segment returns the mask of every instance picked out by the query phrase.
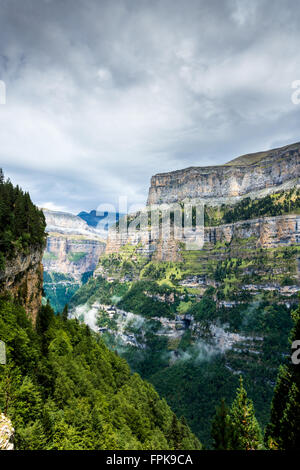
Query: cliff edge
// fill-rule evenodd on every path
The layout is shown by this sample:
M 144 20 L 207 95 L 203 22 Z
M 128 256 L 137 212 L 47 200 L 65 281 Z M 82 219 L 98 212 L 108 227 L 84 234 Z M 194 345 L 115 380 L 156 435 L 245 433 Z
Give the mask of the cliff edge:
M 299 183 L 300 169 L 300 142 L 291 145 L 268 151 L 245 155 L 237 158 L 224 165 L 203 167 L 195 167 L 154 175 L 151 179 L 147 205 L 167 203 L 172 203 L 186 199 L 201 198 L 205 199 L 206 204 L 210 204 L 210 200 L 213 205 L 225 203 L 233 203 L 240 198 L 246 196 L 260 197 L 272 192 L 293 187 Z

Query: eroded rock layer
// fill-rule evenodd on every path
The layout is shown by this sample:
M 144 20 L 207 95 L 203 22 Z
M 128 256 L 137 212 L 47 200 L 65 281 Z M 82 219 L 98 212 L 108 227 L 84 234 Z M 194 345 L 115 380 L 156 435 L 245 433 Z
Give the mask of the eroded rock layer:
M 9 292 L 22 304 L 33 321 L 35 323 L 38 311 L 41 304 L 42 295 L 43 267 L 42 262 L 43 252 L 40 248 L 36 250 L 32 250 L 29 254 L 18 254 L 11 260 L 6 260 L 5 269 L 0 272 L 0 292 Z
M 148 205 L 153 204 L 171 203 L 183 200 L 187 198 L 203 198 L 207 200 L 214 199 L 213 204 L 231 203 L 238 198 L 248 195 L 257 196 L 292 187 L 298 184 L 300 172 L 300 142 L 286 147 L 256 154 L 242 156 L 225 165 L 204 167 L 194 167 L 156 175 L 151 178 L 151 185 L 149 190 Z

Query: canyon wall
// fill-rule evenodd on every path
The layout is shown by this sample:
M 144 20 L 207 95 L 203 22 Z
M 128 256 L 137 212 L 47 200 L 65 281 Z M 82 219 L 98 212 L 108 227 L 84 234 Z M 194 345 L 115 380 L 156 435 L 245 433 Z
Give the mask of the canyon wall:
M 245 197 L 261 198 L 271 193 L 298 187 L 300 182 L 300 142 L 285 147 L 255 154 L 244 155 L 222 166 L 200 167 L 194 167 L 152 176 L 148 199 L 148 206 L 164 204 L 171 207 L 173 203 L 194 199 L 199 200 L 206 205 L 217 207 L 223 204 L 233 205 Z M 234 238 L 246 239 L 252 237 L 256 238 L 256 247 L 267 248 L 288 245 L 296 245 L 300 243 L 299 230 L 299 215 L 284 215 L 276 217 L 266 217 L 233 223 L 216 227 L 205 227 L 204 234 L 204 242 L 218 243 L 223 241 L 230 242 Z M 153 259 L 172 261 L 180 260 L 183 246 L 193 238 L 193 232 L 188 233 L 180 240 L 148 230 L 130 230 L 126 233 L 120 234 L 112 227 L 109 232 L 106 248 L 106 254 L 116 253 L 127 244 L 136 246 L 139 253 Z
M 105 248 L 105 243 L 99 233 L 94 229 L 88 226 L 86 222 L 79 217 L 67 213 L 50 211 L 45 209 L 43 210 L 46 220 L 47 225 L 46 229 L 48 236 L 43 262 L 45 272 L 56 272 L 65 274 L 69 274 L 79 281 L 84 273 L 94 270 L 98 262 L 99 257 Z
M 43 274 L 43 268 L 42 264 L 43 250 L 39 249 L 35 250 L 31 250 L 28 254 L 23 253 L 15 255 L 12 260 L 6 260 L 4 271 L 0 271 L 0 292 L 8 292 L 12 294 L 24 307 L 27 313 L 35 323 L 38 311 L 41 305 L 42 296 Z
M 215 227 L 204 227 L 204 243 L 216 244 L 225 242 L 230 243 L 237 239 L 246 239 L 255 238 L 255 244 L 256 248 L 271 248 L 295 245 L 300 244 L 300 215 L 292 215 L 294 214 L 274 217 L 267 217 L 254 219 L 232 223 Z M 150 230 L 142 230 L 138 231 L 129 231 L 128 234 L 120 234 L 115 231 L 111 231 L 107 243 L 106 250 L 106 254 L 117 253 L 127 244 L 135 246 L 140 254 L 156 260 L 167 261 L 178 261 L 182 258 L 180 254 L 184 243 L 190 241 L 193 236 L 193 232 L 188 233 L 181 240 L 177 240 L 172 236 L 166 238 L 158 236 L 154 238 Z
M 46 220 L 47 242 L 43 258 L 44 272 L 44 288 L 46 295 L 50 300 L 55 310 L 61 310 L 75 292 L 82 284 L 85 275 L 91 274 L 95 270 L 100 256 L 105 251 L 105 243 L 102 237 L 102 233 L 91 227 L 83 220 L 79 217 L 69 213 L 52 211 L 45 209 L 43 210 Z
M 206 204 L 215 205 L 225 203 L 233 203 L 245 196 L 259 197 L 275 191 L 292 187 L 299 184 L 300 168 L 300 142 L 286 147 L 256 154 L 244 155 L 222 166 L 194 167 L 155 175 L 151 179 L 147 205 L 178 202 L 188 198 L 200 198 L 205 200 Z

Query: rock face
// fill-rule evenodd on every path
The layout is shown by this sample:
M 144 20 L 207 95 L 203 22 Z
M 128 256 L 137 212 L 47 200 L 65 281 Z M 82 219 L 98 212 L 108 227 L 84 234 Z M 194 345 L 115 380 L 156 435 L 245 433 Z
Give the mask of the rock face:
M 74 238 L 71 236 L 64 236 L 59 234 L 55 235 L 50 233 L 47 239 L 46 249 L 43 260 L 45 272 L 54 272 L 72 275 L 75 279 L 80 281 L 82 276 L 84 273 L 94 271 L 97 265 L 100 255 L 104 252 L 105 246 L 101 241 L 78 237 Z
M 7 260 L 6 263 L 5 270 L 0 272 L 0 291 L 8 291 L 22 304 L 35 324 L 37 314 L 41 304 L 42 294 L 43 270 L 42 261 L 43 251 L 39 249 L 28 254 L 21 254 L 14 256 L 13 260 Z
M 300 170 L 300 142 L 286 147 L 256 154 L 242 156 L 222 166 L 198 167 L 193 167 L 168 173 L 158 174 L 152 177 L 148 200 L 148 205 L 154 204 L 171 203 L 183 200 L 187 198 L 203 198 L 209 204 L 231 203 L 242 197 L 246 195 L 258 196 L 260 192 L 264 194 L 295 186 L 299 182 Z
M 14 434 L 14 429 L 10 420 L 4 414 L 0 414 L 0 450 L 13 450 L 14 448 L 13 440 Z
M 285 246 L 296 245 L 300 243 L 300 215 L 284 215 L 275 217 L 267 217 L 232 223 L 215 227 L 205 227 L 204 232 L 204 243 L 208 243 L 214 245 L 220 242 L 225 242 L 230 243 L 235 239 L 246 239 L 255 238 L 255 242 L 256 248 L 272 248 L 280 246 Z M 111 231 L 107 243 L 106 254 L 118 253 L 122 247 L 128 244 L 139 247 L 138 249 L 139 253 L 150 258 L 161 261 L 180 261 L 181 244 L 188 241 L 188 236 L 179 241 L 171 237 L 167 238 L 159 237 L 152 239 L 150 230 L 129 232 L 121 235 L 116 232 Z
M 221 226 L 205 228 L 205 241 L 215 243 L 220 242 L 231 242 L 233 238 L 242 239 L 248 239 L 252 237 L 256 238 L 256 248 L 273 248 L 279 246 L 286 246 L 300 244 L 300 215 L 284 215 L 286 216 L 267 217 L 238 222 Z
M 46 247 L 43 258 L 44 272 L 44 289 L 46 294 L 55 310 L 61 310 L 75 292 L 81 285 L 85 275 L 94 271 L 97 265 L 100 255 L 105 251 L 105 243 L 102 238 L 102 233 L 89 226 L 85 221 L 75 215 L 62 212 L 56 212 L 43 209 L 47 225 L 46 230 L 48 234 Z
M 77 280 L 81 280 L 82 274 L 95 270 L 100 254 L 105 250 L 105 244 L 101 237 L 97 231 L 88 226 L 86 222 L 79 217 L 66 213 L 43 210 L 47 225 L 46 230 L 48 234 L 47 243 L 43 260 L 45 272 L 55 272 L 72 275 Z
M 47 225 L 46 229 L 48 233 L 56 232 L 64 234 L 77 235 L 83 236 L 84 235 L 88 237 L 93 238 L 101 239 L 100 235 L 96 230 L 92 228 L 81 218 L 77 216 L 70 213 L 49 210 L 47 209 L 43 209 Z
M 147 210 L 149 206 L 165 204 L 171 208 L 174 203 L 190 200 L 200 200 L 204 205 L 217 206 L 224 204 L 234 204 L 244 197 L 260 198 L 277 191 L 298 187 L 300 182 L 300 143 L 281 148 L 255 154 L 251 154 L 240 157 L 222 166 L 202 167 L 195 167 L 158 175 L 152 177 L 149 193 Z M 288 215 L 276 217 L 267 217 L 223 225 L 216 227 L 204 227 L 204 242 L 215 244 L 220 241 L 230 242 L 234 238 L 246 239 L 252 237 L 256 238 L 256 247 L 267 248 L 288 245 L 296 245 L 300 242 L 299 229 L 299 215 Z M 126 244 L 138 246 L 138 252 L 155 260 L 172 261 L 180 260 L 180 253 L 184 243 L 191 242 L 194 236 L 192 232 L 187 234 L 180 240 L 144 229 L 119 233 L 112 227 L 109 232 L 106 249 L 107 254 L 116 253 Z

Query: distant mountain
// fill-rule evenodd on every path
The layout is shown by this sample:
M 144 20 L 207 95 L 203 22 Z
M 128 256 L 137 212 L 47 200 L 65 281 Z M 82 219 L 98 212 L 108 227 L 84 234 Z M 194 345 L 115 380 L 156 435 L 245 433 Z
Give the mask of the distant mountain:
M 79 217 L 85 221 L 86 221 L 89 226 L 96 228 L 101 221 L 99 229 L 100 228 L 103 230 L 108 231 L 109 227 L 119 220 L 119 219 L 123 214 L 116 213 L 112 212 L 104 212 L 102 216 L 98 211 L 94 210 L 93 209 L 90 213 L 83 211 L 78 214 L 78 218 Z

